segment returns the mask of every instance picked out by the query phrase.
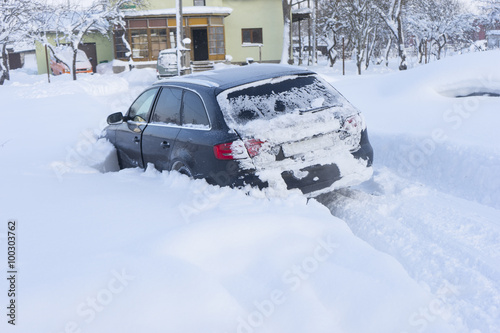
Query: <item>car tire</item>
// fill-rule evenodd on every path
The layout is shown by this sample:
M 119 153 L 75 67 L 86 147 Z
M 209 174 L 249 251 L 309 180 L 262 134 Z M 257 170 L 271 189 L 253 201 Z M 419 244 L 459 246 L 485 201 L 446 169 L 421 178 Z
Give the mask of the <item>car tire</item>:
M 189 178 L 193 178 L 193 176 L 191 170 L 181 162 L 177 161 L 179 162 L 175 162 L 172 168 L 172 170 L 176 171 L 180 173 L 189 177 Z

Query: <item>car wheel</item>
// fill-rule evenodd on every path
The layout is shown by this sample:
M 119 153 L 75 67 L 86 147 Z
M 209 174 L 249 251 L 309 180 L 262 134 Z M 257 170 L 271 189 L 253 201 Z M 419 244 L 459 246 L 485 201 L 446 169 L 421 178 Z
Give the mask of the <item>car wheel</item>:
M 172 168 L 172 170 L 174 170 L 180 173 L 189 177 L 189 178 L 193 178 L 191 170 L 181 162 L 175 162 Z

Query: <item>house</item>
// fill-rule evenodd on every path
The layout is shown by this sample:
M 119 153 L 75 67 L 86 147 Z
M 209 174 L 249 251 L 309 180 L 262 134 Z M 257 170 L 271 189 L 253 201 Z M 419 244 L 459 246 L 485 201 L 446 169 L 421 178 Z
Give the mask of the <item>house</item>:
M 493 49 L 500 48 L 500 30 L 489 30 L 486 32 L 486 36 L 488 49 Z
M 243 63 L 249 58 L 264 62 L 279 62 L 281 58 L 283 39 L 283 21 L 282 0 L 182 0 L 183 12 L 184 37 L 191 40 L 190 55 L 191 61 L 222 61 L 229 60 L 235 63 Z M 91 47 L 95 57 L 90 56 L 97 63 L 108 62 L 114 59 L 128 61 L 129 46 L 132 59 L 137 66 L 153 66 L 157 59 L 160 50 L 176 47 L 176 15 L 175 0 L 150 0 L 147 9 L 125 9 L 125 29 L 115 29 L 109 39 L 89 35 L 85 39 L 85 47 Z M 46 72 L 43 49 L 39 48 L 37 52 L 39 73 Z
M 33 44 L 25 43 L 15 43 L 15 44 L 7 46 L 7 50 L 9 59 L 9 63 L 10 69 L 18 69 L 23 67 L 26 65 L 30 66 L 32 61 L 35 57 L 35 49 Z

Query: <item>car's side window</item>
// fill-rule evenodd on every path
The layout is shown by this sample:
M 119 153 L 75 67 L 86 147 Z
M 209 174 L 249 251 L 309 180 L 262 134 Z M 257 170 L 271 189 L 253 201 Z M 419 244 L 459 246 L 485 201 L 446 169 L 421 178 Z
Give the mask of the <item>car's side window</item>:
M 209 126 L 209 120 L 205 108 L 204 104 L 201 99 L 196 93 L 186 90 L 185 89 L 183 100 L 183 117 L 182 121 L 183 125 L 200 125 Z
M 157 122 L 169 124 L 180 125 L 181 123 L 180 114 L 182 94 L 182 89 L 164 87 L 161 92 L 157 102 L 153 116 L 151 122 Z
M 147 121 L 149 111 L 154 101 L 156 95 L 158 91 L 158 88 L 154 88 L 144 92 L 144 93 L 137 98 L 131 106 L 129 110 L 128 117 L 134 121 L 143 122 Z

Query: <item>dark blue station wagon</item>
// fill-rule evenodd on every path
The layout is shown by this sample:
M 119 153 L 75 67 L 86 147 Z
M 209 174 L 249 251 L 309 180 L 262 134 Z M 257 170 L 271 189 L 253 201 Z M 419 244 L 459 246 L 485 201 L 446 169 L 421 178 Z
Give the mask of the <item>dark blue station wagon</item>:
M 118 113 L 110 115 L 104 135 L 116 148 L 120 168 L 145 168 L 149 163 L 159 170 L 174 170 L 193 178 L 202 178 L 211 184 L 223 186 L 247 186 L 269 187 L 278 190 L 299 189 L 309 196 L 362 182 L 370 178 L 372 174 L 373 151 L 368 139 L 365 122 L 360 112 L 329 84 L 312 71 L 291 66 L 255 64 L 247 66 L 227 68 L 159 81 L 141 94 L 133 103 L 125 115 Z

